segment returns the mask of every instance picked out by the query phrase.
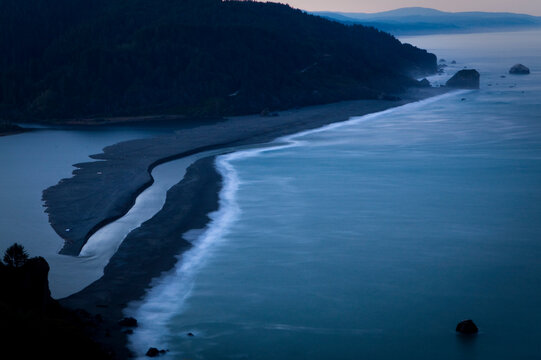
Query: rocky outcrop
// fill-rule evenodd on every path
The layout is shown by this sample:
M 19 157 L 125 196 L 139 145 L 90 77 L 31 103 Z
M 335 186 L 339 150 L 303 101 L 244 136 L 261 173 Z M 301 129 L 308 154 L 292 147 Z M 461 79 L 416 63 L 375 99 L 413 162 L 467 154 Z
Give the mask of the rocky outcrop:
M 468 319 L 470 320 L 465 320 L 460 322 L 457 326 L 456 328 L 456 332 L 458 332 L 462 334 L 475 334 L 478 332 L 478 328 L 475 323 L 472 320 Z
M 0 263 L 0 332 L 3 343 L 0 358 L 5 359 L 33 359 L 50 358 L 59 360 L 76 358 L 85 360 L 112 359 L 113 355 L 91 339 L 90 332 L 96 332 L 99 325 L 99 318 L 85 316 L 84 312 L 77 312 L 68 310 L 59 305 L 50 295 L 48 280 L 49 265 L 43 257 L 37 257 L 26 260 L 22 266 L 11 266 Z
M 447 81 L 446 85 L 447 87 L 465 89 L 480 89 L 480 75 L 478 71 L 471 69 L 464 69 L 466 70 L 461 70 L 456 73 L 452 78 Z
M 522 64 L 515 64 L 517 65 L 512 66 L 510 70 L 509 71 L 510 74 L 519 75 L 525 75 L 530 74 L 530 69 L 524 65 Z
M 429 80 L 425 78 L 419 81 L 419 86 L 422 87 L 430 87 L 431 85 Z
M 138 323 L 136 319 L 132 317 L 126 317 L 119 321 L 119 325 L 123 327 L 137 327 L 138 325 Z
M 161 349 L 163 350 L 158 350 L 158 349 L 154 347 L 150 347 L 152 348 L 149 348 L 146 354 L 147 357 L 156 357 L 160 355 L 164 354 L 168 351 Z
M 6 266 L 2 264 L 0 268 L 0 281 L 2 289 L 0 297 L 0 302 L 7 304 L 14 308 L 27 310 L 41 314 L 45 312 L 48 306 L 54 302 L 50 295 L 48 280 L 49 265 L 45 259 L 41 257 L 36 257 L 28 260 L 21 267 Z

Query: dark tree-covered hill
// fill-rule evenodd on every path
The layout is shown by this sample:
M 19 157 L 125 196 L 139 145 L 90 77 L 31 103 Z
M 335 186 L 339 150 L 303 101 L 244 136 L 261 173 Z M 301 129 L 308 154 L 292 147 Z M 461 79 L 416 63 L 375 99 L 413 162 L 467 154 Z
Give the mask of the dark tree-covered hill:
M 126 116 L 168 114 L 180 114 L 192 116 L 211 116 L 260 112 L 263 108 L 278 109 L 350 99 L 373 98 L 386 93 L 395 93 L 417 83 L 412 77 L 436 71 L 436 56 L 411 46 L 402 44 L 392 36 L 369 27 L 343 25 L 279 4 L 242 1 L 198 0 L 1 0 L 0 8 L 0 120 L 43 120 L 106 116 Z

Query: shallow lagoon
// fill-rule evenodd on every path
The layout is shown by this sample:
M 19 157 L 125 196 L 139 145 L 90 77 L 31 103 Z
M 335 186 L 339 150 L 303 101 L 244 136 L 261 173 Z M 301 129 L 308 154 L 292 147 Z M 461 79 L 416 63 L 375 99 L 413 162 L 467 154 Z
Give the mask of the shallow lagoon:
M 58 255 L 64 241 L 55 233 L 48 221 L 48 217 L 43 208 L 42 191 L 48 187 L 54 185 L 63 178 L 70 177 L 76 163 L 91 161 L 90 155 L 100 153 L 104 147 L 122 141 L 138 138 L 163 135 L 171 133 L 175 127 L 169 126 L 145 126 L 140 124 L 131 129 L 121 126 L 100 127 L 92 130 L 86 129 L 39 127 L 39 130 L 11 136 L 0 137 L 0 162 L 3 167 L 0 176 L 0 253 L 14 242 L 22 243 L 31 256 L 44 256 L 51 266 L 49 279 L 52 295 L 57 298 L 66 296 L 81 289 L 99 277 L 108 259 L 97 257 L 82 258 Z M 170 186 L 182 178 L 185 164 L 180 166 Z

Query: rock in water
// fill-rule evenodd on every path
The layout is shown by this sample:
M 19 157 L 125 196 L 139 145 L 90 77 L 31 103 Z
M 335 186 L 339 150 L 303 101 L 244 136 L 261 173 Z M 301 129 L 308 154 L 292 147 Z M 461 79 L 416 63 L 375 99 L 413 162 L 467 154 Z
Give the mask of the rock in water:
M 160 355 L 160 351 L 156 348 L 152 347 L 150 348 L 149 348 L 146 354 L 147 357 L 158 357 L 156 356 Z
M 447 87 L 467 89 L 479 89 L 480 85 L 480 75 L 478 71 L 474 70 L 459 70 L 453 77 L 447 81 L 446 85 Z
M 138 325 L 137 321 L 135 318 L 131 317 L 127 317 L 119 321 L 119 325 L 125 327 L 137 327 Z
M 530 74 L 530 69 L 524 65 L 522 64 L 517 64 L 512 67 L 511 68 L 509 71 L 510 74 L 521 75 L 525 75 Z
M 152 347 L 150 348 L 149 348 L 146 354 L 147 357 L 156 357 L 160 355 L 162 355 L 169 351 L 170 350 L 162 350 L 164 349 L 159 350 L 156 348 Z
M 474 320 L 464 320 L 459 323 L 456 328 L 456 331 L 463 334 L 475 334 L 478 332 L 478 328 L 473 321 Z

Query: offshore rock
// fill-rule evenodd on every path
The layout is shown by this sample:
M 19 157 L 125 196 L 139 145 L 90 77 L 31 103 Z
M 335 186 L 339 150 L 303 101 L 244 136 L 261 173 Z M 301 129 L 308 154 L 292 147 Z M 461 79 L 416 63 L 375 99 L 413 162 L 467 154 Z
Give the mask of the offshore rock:
M 478 332 L 478 328 L 473 321 L 474 320 L 464 320 L 459 323 L 456 328 L 456 331 L 462 334 L 475 334 Z
M 138 325 L 137 321 L 135 318 L 131 317 L 126 317 L 119 321 L 119 325 L 125 327 L 137 327 Z
M 468 70 L 461 70 L 456 73 L 452 78 L 447 81 L 446 86 L 451 88 L 472 89 L 480 89 L 480 75 L 478 71 L 474 70 Z
M 517 64 L 513 66 L 509 71 L 510 74 L 519 75 L 525 75 L 530 74 L 530 70 L 529 68 L 522 64 Z

